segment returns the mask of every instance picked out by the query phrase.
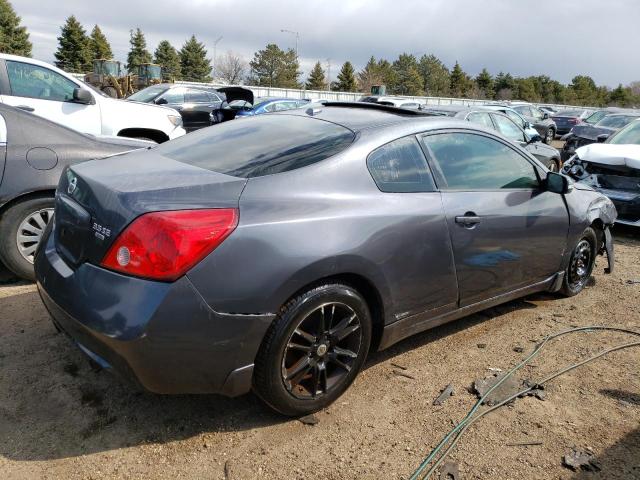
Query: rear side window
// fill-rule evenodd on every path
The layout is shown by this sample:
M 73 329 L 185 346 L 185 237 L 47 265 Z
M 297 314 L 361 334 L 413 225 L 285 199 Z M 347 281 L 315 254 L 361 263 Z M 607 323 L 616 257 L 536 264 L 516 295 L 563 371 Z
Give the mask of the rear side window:
M 496 129 L 495 128 L 488 113 L 482 112 L 474 112 L 469 114 L 467 118 L 468 121 L 482 125 L 493 130 Z
M 494 139 L 480 135 L 467 133 L 445 133 L 422 137 L 431 151 L 442 176 L 446 182 L 446 188 L 465 191 L 511 189 L 533 189 L 539 187 L 539 181 L 532 164 L 510 147 Z
M 207 92 L 201 90 L 193 89 L 188 89 L 186 94 L 185 99 L 187 103 L 209 103 L 209 97 Z
M 367 166 L 378 188 L 383 192 L 396 193 L 419 192 L 430 192 L 436 189 L 424 155 L 415 137 L 405 137 L 387 144 L 373 151 L 367 159 Z
M 289 171 L 319 162 L 344 150 L 353 142 L 355 135 L 351 130 L 336 124 L 312 118 L 294 115 L 265 115 L 225 122 L 212 128 L 203 129 L 161 145 L 153 150 L 159 154 L 178 161 L 220 173 L 243 178 L 249 178 Z

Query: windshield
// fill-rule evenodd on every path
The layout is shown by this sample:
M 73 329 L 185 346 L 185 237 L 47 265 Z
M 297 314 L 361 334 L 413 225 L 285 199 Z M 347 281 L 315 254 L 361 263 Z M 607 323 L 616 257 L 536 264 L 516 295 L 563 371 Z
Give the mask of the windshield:
M 146 103 L 148 103 L 167 90 L 167 86 L 151 86 L 137 92 L 126 98 L 129 100 Z
M 584 118 L 584 122 L 591 124 L 595 124 L 598 122 L 607 115 L 607 111 L 597 111 L 585 119 Z
M 636 120 L 623 128 L 611 137 L 609 139 L 606 143 L 613 144 L 631 144 L 640 145 L 640 120 Z
M 600 127 L 621 128 L 637 118 L 639 118 L 635 116 L 619 115 L 609 115 L 604 118 L 599 122 L 596 125 Z
M 285 172 L 313 164 L 330 157 L 344 150 L 353 142 L 355 135 L 351 130 L 333 123 L 296 115 L 284 115 L 279 114 L 257 116 L 246 120 L 225 122 L 213 128 L 206 128 L 166 143 L 156 149 L 157 153 L 177 161 L 216 172 L 237 177 L 248 178 Z

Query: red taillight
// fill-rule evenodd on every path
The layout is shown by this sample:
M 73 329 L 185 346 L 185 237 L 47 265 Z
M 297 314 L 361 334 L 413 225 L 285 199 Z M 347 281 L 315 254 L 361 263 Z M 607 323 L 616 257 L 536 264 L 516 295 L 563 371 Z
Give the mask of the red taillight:
M 573 124 L 577 124 L 581 121 L 577 118 L 570 118 L 568 121 L 568 123 Z
M 137 218 L 120 234 L 103 259 L 101 265 L 106 268 L 130 275 L 165 281 L 176 280 L 223 242 L 236 228 L 238 220 L 238 213 L 236 209 L 204 209 L 196 210 L 167 211 L 147 213 Z

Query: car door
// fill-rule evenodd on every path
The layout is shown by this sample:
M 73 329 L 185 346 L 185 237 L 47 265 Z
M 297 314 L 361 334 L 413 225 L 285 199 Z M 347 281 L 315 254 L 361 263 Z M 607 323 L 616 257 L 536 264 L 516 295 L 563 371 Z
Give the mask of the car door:
M 447 222 L 451 236 L 459 288 L 459 306 L 465 306 L 546 280 L 560 270 L 568 229 L 568 213 L 561 195 L 545 191 L 540 170 L 518 149 L 496 137 L 474 131 L 453 130 L 423 136 L 422 140 L 429 154 L 429 160 L 442 196 Z
M 385 232 L 375 244 L 380 250 L 381 265 L 387 281 L 393 291 L 393 303 L 398 316 L 406 317 L 423 312 L 431 312 L 430 317 L 456 308 L 458 294 L 453 256 L 440 193 L 436 189 L 434 180 L 419 142 L 414 134 L 385 144 L 371 152 L 367 158 L 367 167 L 377 187 L 382 193 L 380 200 L 388 207 L 392 204 L 397 212 L 395 227 Z
M 88 104 L 75 103 L 73 100 L 74 90 L 82 86 L 54 71 L 45 67 L 15 60 L 4 60 L 8 83 L 3 90 L 1 99 L 3 103 L 28 111 L 81 132 L 97 135 L 102 133 L 102 126 L 100 108 L 98 103 Z
M 182 111 L 183 115 L 183 119 L 188 117 L 189 128 L 192 130 L 202 128 L 211 125 L 211 119 L 210 115 L 213 110 L 217 108 L 217 105 L 211 101 L 211 98 L 206 91 L 187 87 L 185 95 L 185 104 Z
M 4 117 L 0 114 L 0 184 L 1 186 L 4 174 L 6 157 L 7 147 L 7 130 L 6 123 Z

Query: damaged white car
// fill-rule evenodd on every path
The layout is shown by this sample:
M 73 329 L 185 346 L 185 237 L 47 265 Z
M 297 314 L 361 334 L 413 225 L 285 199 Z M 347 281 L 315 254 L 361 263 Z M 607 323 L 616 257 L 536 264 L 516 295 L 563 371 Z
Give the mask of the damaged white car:
M 616 207 L 618 215 L 617 223 L 640 227 L 640 121 L 636 121 L 627 126 L 608 139 L 606 143 L 591 144 L 577 149 L 574 156 L 564 164 L 562 172 L 582 184 L 586 184 L 610 198 Z

